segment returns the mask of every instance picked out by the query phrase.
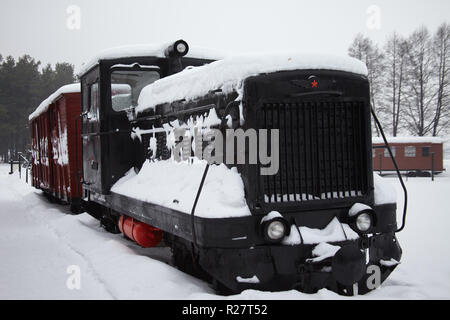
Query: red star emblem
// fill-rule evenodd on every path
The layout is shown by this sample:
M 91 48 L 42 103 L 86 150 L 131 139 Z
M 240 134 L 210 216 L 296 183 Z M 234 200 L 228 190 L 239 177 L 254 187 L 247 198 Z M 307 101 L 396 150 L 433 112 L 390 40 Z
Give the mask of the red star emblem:
M 317 88 L 318 86 L 318 82 L 315 80 L 311 83 L 312 87 L 313 88 Z

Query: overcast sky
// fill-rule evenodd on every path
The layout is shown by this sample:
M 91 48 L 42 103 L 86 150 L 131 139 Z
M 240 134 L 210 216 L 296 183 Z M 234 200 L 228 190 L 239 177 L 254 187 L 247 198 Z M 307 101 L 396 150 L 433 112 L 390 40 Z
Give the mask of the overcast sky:
M 29 54 L 44 63 L 66 61 L 75 64 L 77 71 L 82 64 L 102 49 L 129 44 L 160 43 L 183 38 L 193 45 L 209 47 L 234 53 L 262 51 L 297 51 L 345 54 L 355 34 L 360 32 L 380 43 L 393 31 L 406 35 L 422 24 L 434 32 L 437 26 L 444 21 L 450 22 L 450 0 L 310 0 L 306 1 L 288 0 L 119 0 L 0 0 L 0 54 L 17 56 Z M 67 10 L 72 5 L 76 5 L 75 10 Z M 79 21 L 76 7 L 80 9 Z

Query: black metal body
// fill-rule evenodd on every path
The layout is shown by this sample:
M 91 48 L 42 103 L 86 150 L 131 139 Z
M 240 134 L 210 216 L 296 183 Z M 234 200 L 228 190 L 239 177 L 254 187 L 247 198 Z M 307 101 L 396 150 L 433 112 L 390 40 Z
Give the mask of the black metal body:
M 259 165 L 236 165 L 244 183 L 247 203 L 253 215 L 247 217 L 215 219 L 193 217 L 188 214 L 110 192 L 110 187 L 132 167 L 139 169 L 148 156 L 149 137 L 144 135 L 141 143 L 130 138 L 131 128 L 135 126 L 145 129 L 156 127 L 175 119 L 182 121 L 215 108 L 220 118 L 226 116 L 227 108 L 238 97 L 238 93 L 224 94 L 219 90 L 194 101 L 178 101 L 157 106 L 154 111 L 149 111 L 130 122 L 125 111 L 117 113 L 111 109 L 110 70 L 116 64 L 139 64 L 157 66 L 162 78 L 168 74 L 168 59 L 143 57 L 102 61 L 82 77 L 83 113 L 89 112 L 90 86 L 98 80 L 100 88 L 98 122 L 92 123 L 83 114 L 83 169 L 84 191 L 89 200 L 101 205 L 113 216 L 125 214 L 163 230 L 173 242 L 192 244 L 194 231 L 196 248 L 189 248 L 199 266 L 215 279 L 234 291 L 250 288 L 277 290 L 296 288 L 309 292 L 325 287 L 340 292 L 343 287 L 332 273 L 322 267 L 331 266 L 331 258 L 317 264 L 306 263 L 314 246 L 301 244 L 293 246 L 269 245 L 264 241 L 260 226 L 261 217 L 273 210 L 280 212 L 291 225 L 323 228 L 336 216 L 341 223 L 349 223 L 348 210 L 356 201 L 374 207 L 376 221 L 372 237 L 362 237 L 356 241 L 345 241 L 339 245 L 370 249 L 370 263 L 379 265 L 383 272 L 383 280 L 395 267 L 380 266 L 379 259 L 400 259 L 401 251 L 394 234 L 396 228 L 396 204 L 376 206 L 374 200 L 371 148 L 370 107 L 368 81 L 362 76 L 344 72 L 324 70 L 301 70 L 280 72 L 250 77 L 244 82 L 243 110 L 245 121 L 242 129 L 280 129 L 280 171 L 274 176 L 259 176 Z M 165 133 L 156 134 L 158 146 L 157 158 L 167 159 L 170 153 L 165 147 Z M 236 283 L 236 276 L 249 277 L 258 275 L 260 284 Z M 181 58 L 182 65 L 199 65 L 210 62 L 206 60 Z M 311 88 L 312 77 L 320 82 L 320 88 Z M 362 278 L 360 292 L 366 291 Z M 304 193 L 314 198 L 302 198 Z

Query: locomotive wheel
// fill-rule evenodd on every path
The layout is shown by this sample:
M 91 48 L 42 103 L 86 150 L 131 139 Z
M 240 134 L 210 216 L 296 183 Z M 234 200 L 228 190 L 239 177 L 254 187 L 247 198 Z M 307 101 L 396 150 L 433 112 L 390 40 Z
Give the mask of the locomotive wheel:
M 81 204 L 76 204 L 72 203 L 70 206 L 70 210 L 72 215 L 78 215 L 86 211 L 83 208 Z
M 106 215 L 103 215 L 100 220 L 101 226 L 107 231 L 114 234 L 118 234 L 121 233 L 120 229 L 119 229 L 117 221 L 111 217 Z

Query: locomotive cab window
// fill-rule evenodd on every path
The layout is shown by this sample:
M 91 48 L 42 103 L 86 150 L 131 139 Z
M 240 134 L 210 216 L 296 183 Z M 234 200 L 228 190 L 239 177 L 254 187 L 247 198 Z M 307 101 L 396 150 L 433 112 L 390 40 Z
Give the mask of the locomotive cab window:
M 118 70 L 114 70 L 111 74 L 111 103 L 113 111 L 120 111 L 137 106 L 137 104 L 140 93 L 144 87 L 152 83 L 160 78 L 159 72 L 155 70 L 128 70 L 120 69 Z

